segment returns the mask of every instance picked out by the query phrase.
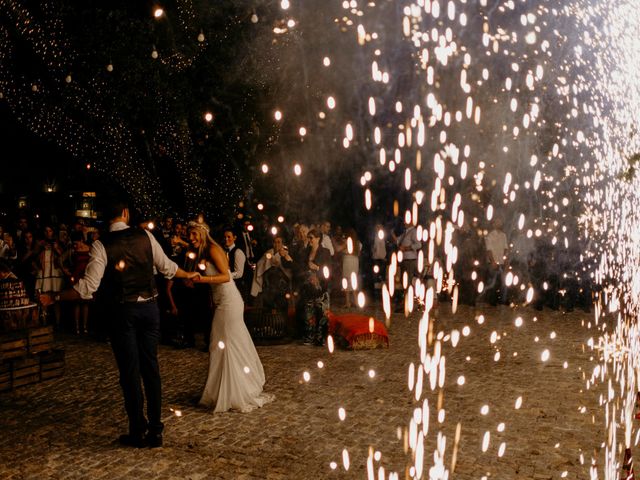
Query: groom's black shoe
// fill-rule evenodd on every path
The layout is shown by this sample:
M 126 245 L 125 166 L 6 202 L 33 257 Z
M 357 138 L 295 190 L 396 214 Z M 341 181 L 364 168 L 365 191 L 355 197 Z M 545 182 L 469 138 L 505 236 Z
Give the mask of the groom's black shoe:
M 123 434 L 118 438 L 118 442 L 122 445 L 129 447 L 138 448 L 143 448 L 147 446 L 146 440 L 144 437 L 135 435 L 127 434 Z
M 162 447 L 163 443 L 163 439 L 162 434 L 147 434 L 144 440 L 145 440 L 146 445 L 150 448 L 157 448 Z

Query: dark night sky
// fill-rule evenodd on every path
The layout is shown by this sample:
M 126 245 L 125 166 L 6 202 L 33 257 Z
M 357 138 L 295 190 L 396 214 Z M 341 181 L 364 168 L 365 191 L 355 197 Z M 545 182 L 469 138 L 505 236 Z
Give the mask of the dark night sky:
M 11 197 L 25 193 L 41 192 L 46 181 L 55 181 L 59 187 L 75 189 L 80 188 L 83 179 L 78 174 L 82 169 L 82 163 L 72 158 L 51 142 L 47 142 L 31 132 L 24 126 L 19 124 L 6 103 L 2 102 L 0 106 L 0 141 L 3 147 L 2 162 L 3 166 L 0 178 L 0 193 Z

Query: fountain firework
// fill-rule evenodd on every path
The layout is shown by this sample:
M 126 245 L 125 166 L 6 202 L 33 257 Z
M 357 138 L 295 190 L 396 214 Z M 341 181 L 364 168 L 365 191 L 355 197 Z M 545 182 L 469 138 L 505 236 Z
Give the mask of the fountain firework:
M 418 261 L 422 269 L 432 268 L 434 284 L 413 283 L 404 277 L 406 314 L 414 310 L 413 295 L 424 308 L 419 327 L 420 360 L 409 367 L 409 386 L 418 404 L 403 434 L 411 452 L 410 477 L 448 478 L 454 473 L 462 423 L 457 423 L 453 440 L 443 435 L 444 405 L 430 405 L 425 392 L 444 389 L 446 366 L 443 332 L 436 336 L 432 311 L 436 297 L 445 289 L 452 296 L 454 312 L 458 293 L 454 273 L 455 262 L 464 254 L 453 235 L 463 225 L 502 217 L 513 240 L 517 236 L 549 244 L 565 262 L 558 262 L 557 275 L 600 286 L 593 321 L 584 325 L 599 337 L 586 345 L 598 352 L 598 362 L 585 387 L 608 383 L 608 394 L 599 401 L 606 413 L 607 433 L 604 464 L 600 472 L 607 478 L 617 478 L 622 452 L 638 442 L 632 422 L 637 388 L 638 352 L 636 319 L 638 311 L 638 183 L 633 165 L 640 147 L 635 127 L 640 97 L 634 81 L 638 71 L 637 12 L 631 2 L 430 1 L 344 1 L 335 22 L 362 49 L 353 65 L 366 64 L 369 76 L 361 82 L 359 106 L 366 106 L 366 115 L 333 119 L 344 127 L 340 143 L 344 149 L 357 148 L 369 156 L 361 178 L 365 208 L 370 210 L 381 203 L 418 228 L 418 236 L 429 246 Z M 389 320 L 399 258 L 394 255 L 383 295 L 384 312 Z M 506 280 L 522 290 L 528 303 L 534 298 L 533 287 L 515 276 Z M 371 451 L 367 463 L 369 478 L 373 478 L 380 453 Z M 329 91 L 326 101 L 330 116 L 341 98 Z M 327 68 L 335 62 L 339 52 L 327 52 L 322 61 Z M 593 457 L 589 469 L 592 478 L 598 478 L 598 459 Z M 482 439 L 482 452 L 488 450 L 492 437 L 487 430 Z M 445 336 L 455 346 L 461 334 L 456 329 Z M 552 352 L 545 348 L 538 361 L 547 362 Z M 497 449 L 498 457 L 504 456 L 507 446 L 503 441 Z M 347 450 L 342 453 L 344 469 L 350 468 Z M 431 455 L 425 450 L 429 437 L 435 448 Z M 378 466 L 378 478 L 385 478 L 384 467 Z M 524 399 L 519 396 L 513 407 L 519 409 Z M 487 414 L 492 406 L 485 405 L 480 414 Z M 478 281 L 478 292 L 486 287 Z M 438 420 L 430 426 L 434 412 Z M 450 461 L 444 462 L 448 447 Z M 393 191 L 393 205 L 387 197 Z

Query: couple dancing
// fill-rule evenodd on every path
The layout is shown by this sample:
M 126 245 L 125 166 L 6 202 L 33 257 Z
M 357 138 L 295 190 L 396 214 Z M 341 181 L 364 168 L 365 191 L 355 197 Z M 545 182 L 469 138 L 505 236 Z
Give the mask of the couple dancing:
M 125 407 L 129 421 L 129 432 L 118 439 L 121 444 L 137 448 L 162 446 L 164 425 L 161 420 L 161 380 L 157 356 L 157 349 L 160 336 L 160 317 L 156 299 L 157 293 L 154 278 L 154 268 L 167 278 L 181 278 L 210 284 L 216 306 L 210 341 L 209 373 L 199 404 L 218 412 L 234 409 L 245 412 L 261 406 L 275 398 L 262 392 L 265 379 L 263 368 L 243 320 L 243 301 L 230 276 L 228 263 L 225 252 L 210 236 L 209 228 L 203 223 L 193 222 L 189 224 L 189 238 L 199 256 L 198 263 L 205 266 L 202 273 L 184 271 L 167 257 L 157 241 L 148 231 L 128 226 L 130 218 L 127 202 L 121 199 L 111 199 L 106 212 L 110 219 L 109 233 L 92 244 L 90 258 L 84 277 L 74 287 L 54 295 L 42 294 L 39 301 L 46 306 L 58 301 L 70 301 L 95 297 L 107 314 L 105 318 L 119 372 Z M 147 417 L 144 413 L 144 400 L 141 377 L 147 402 Z

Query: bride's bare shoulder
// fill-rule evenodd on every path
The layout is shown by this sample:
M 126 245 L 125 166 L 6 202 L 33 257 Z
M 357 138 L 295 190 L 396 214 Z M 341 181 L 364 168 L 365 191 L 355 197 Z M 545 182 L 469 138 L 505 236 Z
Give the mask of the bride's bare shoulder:
M 220 245 L 216 243 L 213 243 L 209 245 L 209 256 L 213 259 L 220 255 L 225 256 L 225 252 L 224 251 Z

